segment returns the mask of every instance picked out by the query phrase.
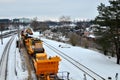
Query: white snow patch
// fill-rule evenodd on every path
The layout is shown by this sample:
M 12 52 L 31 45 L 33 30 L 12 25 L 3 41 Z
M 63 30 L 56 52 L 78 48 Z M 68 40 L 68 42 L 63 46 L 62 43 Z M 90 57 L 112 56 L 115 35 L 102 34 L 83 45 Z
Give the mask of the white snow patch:
M 109 78 L 107 77 L 112 77 L 112 80 L 115 80 L 115 76 L 117 72 L 118 74 L 118 80 L 120 79 L 120 65 L 116 64 L 116 58 L 112 58 L 112 56 L 109 60 L 108 56 L 105 56 L 101 53 L 91 50 L 80 47 L 74 46 L 72 46 L 68 44 L 66 44 L 70 46 L 71 47 L 69 48 L 62 48 L 58 46 L 61 45 L 67 45 L 64 43 L 59 42 L 51 40 L 50 40 L 43 38 L 42 39 L 43 41 L 53 46 L 59 50 L 63 52 L 67 55 L 68 55 L 73 58 L 77 61 L 84 65 L 90 69 L 103 77 L 107 80 Z M 83 72 L 77 69 L 65 60 L 62 57 L 62 61 L 60 63 L 59 71 L 66 71 L 70 72 L 70 78 L 72 78 L 72 80 L 81 80 L 83 77 L 84 72 L 83 74 Z M 46 53 L 50 56 L 58 55 L 54 52 L 50 51 L 50 49 L 48 49 L 44 44 L 45 50 L 46 48 Z

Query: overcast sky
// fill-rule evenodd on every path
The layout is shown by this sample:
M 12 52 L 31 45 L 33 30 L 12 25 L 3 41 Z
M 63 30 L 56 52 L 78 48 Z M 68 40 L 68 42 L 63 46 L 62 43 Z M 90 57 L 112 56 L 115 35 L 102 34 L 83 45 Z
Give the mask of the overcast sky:
M 108 0 L 0 0 L 0 18 L 9 18 L 26 17 L 31 18 L 36 17 L 42 19 L 46 19 L 44 20 L 51 18 L 59 18 L 64 15 L 65 16 L 69 16 L 73 19 L 77 18 L 84 19 L 93 19 L 98 15 L 97 11 L 97 7 L 100 3 L 104 3 L 107 4 L 108 2 Z

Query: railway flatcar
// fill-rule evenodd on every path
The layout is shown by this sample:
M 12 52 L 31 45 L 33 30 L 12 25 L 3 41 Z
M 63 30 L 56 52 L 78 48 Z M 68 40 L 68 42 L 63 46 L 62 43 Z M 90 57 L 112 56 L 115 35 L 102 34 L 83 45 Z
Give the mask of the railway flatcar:
M 23 30 L 21 33 L 21 34 L 23 41 L 26 47 L 26 49 L 29 55 L 30 55 L 34 65 L 35 70 L 37 77 L 41 80 L 62 80 L 58 78 L 57 75 L 59 68 L 59 63 L 61 60 L 59 56 L 49 57 L 47 55 L 44 48 L 43 47 L 43 42 L 39 39 L 34 38 L 30 36 L 27 35 L 29 34 L 24 34 Z M 32 35 L 31 31 L 30 30 L 26 33 L 30 33 Z

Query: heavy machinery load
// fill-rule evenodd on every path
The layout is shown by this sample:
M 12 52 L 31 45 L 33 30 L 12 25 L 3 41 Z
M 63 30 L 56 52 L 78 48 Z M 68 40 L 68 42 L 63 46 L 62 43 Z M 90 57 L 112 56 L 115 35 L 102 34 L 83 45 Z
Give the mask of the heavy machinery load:
M 43 47 L 43 42 L 39 39 L 31 37 L 30 37 L 26 34 L 25 36 L 23 31 L 21 34 L 22 38 L 27 50 L 28 54 L 30 55 L 33 62 L 36 74 L 39 79 L 40 77 L 40 80 L 59 80 L 54 78 L 58 77 L 57 76 L 57 75 L 59 68 L 59 62 L 61 61 L 60 57 L 56 56 L 52 57 L 48 57 L 46 53 L 44 48 Z M 29 30 L 28 31 L 29 33 Z
M 26 31 L 27 34 L 32 35 L 33 35 L 33 32 L 31 28 L 27 28 Z
M 48 79 L 46 80 L 50 80 L 52 74 L 52 79 L 54 74 L 54 78 L 55 78 L 58 72 L 59 67 L 58 69 L 59 63 L 60 59 L 61 61 L 60 57 L 57 56 L 53 57 L 47 59 L 46 56 L 47 55 L 42 54 L 40 55 L 36 55 L 36 59 L 32 60 L 34 61 L 34 66 L 36 71 L 36 75 L 40 78 L 44 78 L 44 80 L 47 76 Z M 39 56 L 39 57 L 38 58 L 38 56 Z M 53 78 L 53 80 L 54 80 L 54 79 Z
M 27 38 L 26 40 L 25 38 L 25 45 L 29 54 L 32 55 L 33 55 L 37 53 L 44 53 L 44 50 L 42 41 L 38 39 L 31 38 Z
M 21 31 L 21 35 L 22 39 L 25 39 L 31 36 L 28 35 L 33 35 L 33 30 L 31 28 L 27 28 L 27 29 Z

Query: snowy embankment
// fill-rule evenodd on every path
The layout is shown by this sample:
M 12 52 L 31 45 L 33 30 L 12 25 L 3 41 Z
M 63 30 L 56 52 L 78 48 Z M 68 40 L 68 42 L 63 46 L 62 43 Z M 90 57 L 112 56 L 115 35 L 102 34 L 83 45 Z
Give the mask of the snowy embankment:
M 9 57 L 8 66 L 9 64 L 8 69 L 8 80 L 26 80 L 28 77 L 28 73 L 26 68 L 25 70 L 25 66 L 22 61 L 24 61 L 21 59 L 23 59 L 19 52 L 19 50 L 20 49 L 16 48 L 16 44 L 17 36 L 14 40 L 14 41 L 11 46 Z
M 108 58 L 108 56 L 104 56 L 104 55 L 98 52 L 91 50 L 80 47 L 75 46 L 71 46 L 71 45 L 55 41 L 46 39 L 45 38 L 41 38 L 43 41 L 53 46 L 61 51 L 65 53 L 71 57 L 78 61 L 82 64 L 90 69 L 103 77 L 107 80 L 109 78 L 107 77 L 112 77 L 112 80 L 116 80 L 115 78 L 117 72 L 118 74 L 118 80 L 120 80 L 120 65 L 116 64 L 116 58 Z M 73 80 L 80 80 L 84 78 L 83 74 L 85 74 L 81 71 L 76 69 L 74 66 L 70 65 L 70 63 L 66 61 L 62 58 L 62 62 L 61 60 L 59 69 L 60 73 L 62 71 L 66 71 L 70 72 L 70 78 Z M 44 44 L 44 47 L 46 51 L 46 52 L 49 56 L 53 56 L 58 55 L 48 49 Z M 64 46 L 63 47 L 67 45 L 69 47 L 62 48 L 58 45 Z
M 7 37 L 9 38 L 4 38 L 3 41 L 3 45 L 0 38 L 0 60 L 2 55 L 2 54 L 5 47 L 7 43 L 10 39 L 12 37 Z
M 25 70 L 25 66 L 22 61 L 23 61 L 23 60 L 19 52 L 18 48 L 16 48 L 16 43 L 17 37 L 16 37 L 13 42 L 11 46 L 8 58 L 8 63 L 7 76 L 7 80 L 26 80 L 28 77 L 28 73 L 26 69 Z M 2 55 L 2 54 L 7 43 L 10 39 L 12 37 L 7 37 L 9 38 L 3 38 L 3 44 L 4 45 L 0 44 L 0 60 Z M 1 42 L 1 38 L 0 40 Z
M 120 80 L 120 65 L 117 65 L 116 62 L 116 58 L 108 58 L 108 56 L 105 56 L 98 52 L 91 50 L 82 48 L 82 47 L 71 46 L 71 45 L 55 41 L 46 39 L 45 38 L 41 38 L 43 41 L 53 46 L 61 51 L 65 53 L 76 60 L 90 69 L 103 77 L 107 80 L 108 77 L 112 77 L 112 80 L 116 80 L 115 77 L 116 73 L 118 73 L 118 80 Z M 28 78 L 28 73 L 23 63 L 24 59 L 21 56 L 19 52 L 18 48 L 16 48 L 16 39 L 18 38 L 16 38 L 11 46 L 10 55 L 9 53 L 8 70 L 8 78 L 6 79 L 11 80 L 24 80 Z M 61 57 L 62 61 L 60 62 L 59 71 L 59 72 L 66 71 L 70 72 L 70 80 L 83 80 L 84 76 L 83 75 L 84 73 L 76 68 L 71 64 Z M 0 58 L 1 60 L 1 56 L 3 52 L 5 46 L 8 41 L 9 41 L 10 37 L 8 38 L 4 38 L 3 43 L 5 44 L 1 45 L 0 43 Z M 44 47 L 48 56 L 53 56 L 58 55 L 55 52 L 51 51 L 48 47 L 44 45 Z M 87 80 L 92 80 L 94 79 L 89 79 L 91 78 L 87 76 Z M 0 41 L 1 43 L 1 39 Z M 62 46 L 59 46 L 60 45 Z

